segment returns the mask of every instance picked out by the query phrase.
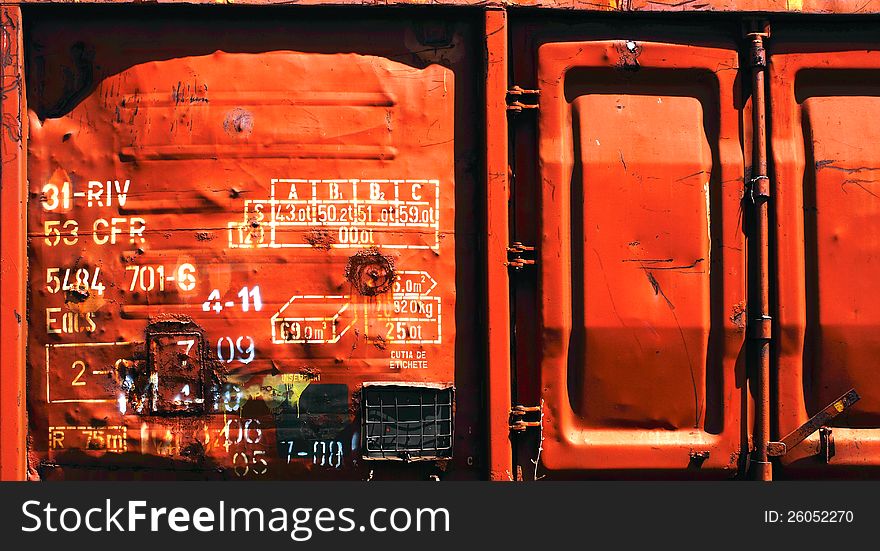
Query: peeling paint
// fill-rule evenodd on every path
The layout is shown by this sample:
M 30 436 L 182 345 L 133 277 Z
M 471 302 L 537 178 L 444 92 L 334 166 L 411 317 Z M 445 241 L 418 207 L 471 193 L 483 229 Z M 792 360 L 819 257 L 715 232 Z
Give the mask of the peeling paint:
M 479 139 L 462 125 L 480 116 L 478 61 L 471 22 L 414 29 L 413 20 L 366 16 L 356 21 L 297 18 L 283 22 L 258 15 L 236 22 L 236 33 L 217 33 L 216 21 L 169 17 L 161 27 L 162 41 L 121 12 L 99 20 L 81 19 L 74 25 L 50 14 L 34 21 L 32 70 L 44 75 L 32 91 L 28 196 L 30 290 L 28 407 L 42 478 L 78 478 L 97 469 L 112 469 L 120 476 L 276 479 L 361 478 L 362 418 L 354 398 L 364 380 L 400 382 L 451 381 L 479 356 L 479 319 L 457 316 L 457 295 L 473 303 L 475 291 L 457 284 L 477 277 L 477 249 L 455 246 L 457 229 L 476 236 L 471 210 L 478 201 L 474 165 L 465 159 Z M 468 479 L 478 476 L 478 440 L 459 440 L 449 472 Z M 376 467 L 376 477 L 426 478 L 426 467 Z M 480 389 L 475 385 L 462 392 L 468 416 L 477 410 Z M 457 338 L 456 323 L 468 324 L 463 337 Z
M 396 275 L 393 258 L 381 253 L 377 248 L 360 251 L 350 258 L 345 269 L 344 275 L 358 293 L 365 296 L 375 296 L 386 292 L 390 290 L 395 279 Z

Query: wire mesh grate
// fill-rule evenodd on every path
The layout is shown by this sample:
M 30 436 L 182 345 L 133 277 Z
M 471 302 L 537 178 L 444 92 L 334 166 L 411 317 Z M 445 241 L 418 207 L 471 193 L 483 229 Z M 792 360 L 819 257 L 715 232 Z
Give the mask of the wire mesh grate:
M 453 430 L 453 392 L 452 388 L 442 389 L 395 386 L 366 386 L 363 392 L 364 416 L 365 458 L 414 460 L 421 459 L 447 458 L 452 456 Z

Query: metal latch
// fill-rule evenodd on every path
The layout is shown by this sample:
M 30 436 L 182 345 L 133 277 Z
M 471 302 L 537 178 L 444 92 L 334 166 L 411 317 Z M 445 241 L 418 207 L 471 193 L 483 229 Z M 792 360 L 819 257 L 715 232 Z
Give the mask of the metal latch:
M 767 452 L 769 456 L 777 457 L 783 456 L 817 430 L 820 432 L 820 453 L 824 453 L 827 462 L 834 454 L 834 447 L 831 429 L 823 426 L 858 401 L 860 397 L 855 390 L 851 390 L 826 407 L 801 426 L 790 433 L 778 442 L 768 442 Z
M 536 260 L 532 259 L 523 258 L 524 253 L 533 253 L 536 247 L 523 245 L 521 242 L 515 242 L 508 247 L 508 260 L 507 265 L 515 270 L 519 270 L 528 265 L 536 265 Z
M 539 109 L 538 98 L 540 94 L 540 90 L 534 89 L 524 89 L 519 86 L 514 86 L 507 91 L 507 110 L 514 113 L 520 113 L 524 110 L 529 109 Z
M 770 38 L 770 26 L 769 21 L 762 19 L 752 19 L 743 22 L 743 36 L 752 40 L 752 47 L 750 51 L 750 65 L 753 67 L 766 67 L 766 52 L 763 43 L 764 39 Z
M 514 405 L 510 411 L 510 418 L 509 427 L 511 431 L 522 432 L 531 427 L 541 427 L 542 406 L 530 406 Z M 523 418 L 528 415 L 537 413 L 538 421 L 528 421 Z
M 747 195 L 752 204 L 758 204 L 759 201 L 765 201 L 769 199 L 770 195 L 770 188 L 769 177 L 765 175 L 759 175 L 751 179 L 748 184 Z

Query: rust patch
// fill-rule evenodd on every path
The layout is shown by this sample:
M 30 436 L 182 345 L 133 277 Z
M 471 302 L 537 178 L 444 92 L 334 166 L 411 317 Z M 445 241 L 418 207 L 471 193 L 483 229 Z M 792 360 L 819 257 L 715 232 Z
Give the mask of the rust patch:
M 225 378 L 220 363 L 209 358 L 202 328 L 186 315 L 171 314 L 157 317 L 148 324 L 145 330 L 145 352 L 139 357 L 118 362 L 113 374 L 126 395 L 127 404 L 119 407 L 131 408 L 134 413 L 145 415 L 197 415 L 207 413 L 217 400 Z
M 361 406 L 363 395 L 363 387 L 358 387 L 357 389 L 352 391 L 350 395 L 349 410 L 348 412 L 350 416 L 354 416 L 358 415 L 361 411 Z
M 259 220 L 252 216 L 248 218 L 248 224 L 247 222 L 249 237 L 252 242 L 257 242 L 257 243 L 262 241 L 263 230 Z
M 65 302 L 70 303 L 82 303 L 86 301 L 89 297 L 89 291 L 85 288 L 75 287 L 66 291 L 65 292 Z
M 316 228 L 309 231 L 305 237 L 305 241 L 310 244 L 313 248 L 324 251 L 329 250 L 336 241 L 334 235 L 329 230 Z
M 386 350 L 387 346 L 387 342 L 385 338 L 381 335 L 377 335 L 372 342 L 374 346 L 380 350 Z
M 40 481 L 41 477 L 38 468 L 41 465 L 42 461 L 38 453 L 35 449 L 33 435 L 29 432 L 26 438 L 27 477 L 27 480 L 34 481 Z
M 304 366 L 299 369 L 299 374 L 306 378 L 311 379 L 320 379 L 320 371 L 312 366 Z
M 216 238 L 216 235 L 212 232 L 204 231 L 200 231 L 196 233 L 196 239 L 203 242 L 210 241 Z
M 78 313 L 87 325 L 93 325 L 94 313 L 101 309 L 106 302 L 103 296 L 91 292 L 83 286 L 75 286 L 65 292 L 65 305 L 70 311 Z
M 252 133 L 254 125 L 254 119 L 251 112 L 241 108 L 233 108 L 227 115 L 224 120 L 223 125 L 224 130 L 228 135 L 246 138 Z
M 629 40 L 617 44 L 616 49 L 619 57 L 616 66 L 619 69 L 629 71 L 637 71 L 641 68 L 638 59 L 642 52 L 642 47 L 634 41 Z
M 195 440 L 185 445 L 180 451 L 178 455 L 197 462 L 203 462 L 206 458 L 206 450 L 202 442 Z
M 375 296 L 386 292 L 391 289 L 394 280 L 396 276 L 393 259 L 386 255 L 381 254 L 378 249 L 372 248 L 359 252 L 350 258 L 345 270 L 345 277 L 355 288 L 359 293 L 365 296 Z
M 689 452 L 689 457 L 688 470 L 699 470 L 703 465 L 705 461 L 709 459 L 710 455 L 710 451 L 693 451 L 693 450 Z
M 746 327 L 746 306 L 744 301 L 740 301 L 740 302 L 734 305 L 730 317 L 730 321 L 735 324 L 740 331 L 744 331 Z

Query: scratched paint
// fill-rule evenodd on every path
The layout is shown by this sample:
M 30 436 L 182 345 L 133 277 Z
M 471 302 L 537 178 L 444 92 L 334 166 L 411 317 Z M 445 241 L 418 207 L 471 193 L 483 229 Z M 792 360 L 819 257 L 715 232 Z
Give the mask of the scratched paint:
M 484 98 L 500 112 L 508 81 L 541 90 L 541 106 L 513 123 L 515 229 L 537 260 L 510 280 L 515 295 L 516 399 L 530 405 L 535 432 L 518 436 L 517 461 L 538 477 L 696 470 L 729 477 L 750 444 L 742 343 L 748 321 L 740 204 L 750 137 L 735 44 L 664 28 L 640 29 L 617 20 L 612 30 L 581 32 L 571 16 L 555 36 L 551 19 L 515 25 L 513 58 L 489 48 L 489 63 L 511 67 L 512 80 L 494 67 L 494 97 L 481 98 L 473 82 L 480 50 L 460 25 L 421 20 L 396 25 L 373 18 L 366 33 L 337 19 L 283 30 L 268 18 L 251 26 L 229 16 L 171 28 L 160 49 L 141 27 L 130 16 L 96 23 L 34 20 L 29 85 L 30 120 L 23 122 L 17 8 L 2 8 L 4 205 L 15 204 L 16 149 L 29 134 L 29 312 L 16 307 L 14 317 L 28 329 L 32 477 L 105 477 L 144 467 L 145 476 L 306 477 L 440 476 L 473 476 L 479 466 L 479 395 L 480 373 L 479 321 L 471 254 L 483 238 L 468 221 L 476 211 L 474 128 Z M 778 262 L 780 327 L 777 434 L 795 427 L 845 385 L 857 386 L 865 399 L 781 462 L 791 476 L 879 464 L 873 436 L 878 420 L 873 371 L 873 268 L 874 170 L 870 152 L 875 106 L 873 43 L 841 34 L 825 45 L 801 38 L 792 45 L 774 26 L 773 81 L 775 177 L 779 186 Z M 359 466 L 365 432 L 359 422 L 364 384 L 452 389 L 459 403 L 454 459 L 417 466 Z M 586 11 L 782 11 L 871 13 L 876 4 L 837 2 L 548 2 L 528 5 Z M 486 167 L 497 202 L 487 208 L 496 230 L 507 223 L 506 160 Z M 260 36 L 260 45 L 214 36 L 220 23 Z M 508 265 L 506 229 L 490 234 L 496 267 Z M 509 387 L 492 388 L 493 424 L 507 413 Z M 508 323 L 492 328 L 505 372 Z M 2 332 L 7 353 L 18 330 L 8 318 Z M 493 427 L 493 445 L 509 450 L 508 434 Z M 521 38 L 536 30 L 559 51 Z M 2 401 L 5 435 L 11 409 L 8 393 Z M 16 291 L 4 269 L 4 302 Z M 505 143 L 506 128 L 490 133 L 490 143 Z M 494 478 L 524 477 L 494 467 Z M 504 311 L 507 293 L 491 302 Z M 864 140 L 841 140 L 841 129 Z
M 147 55 L 129 62 L 126 51 L 140 47 L 138 38 L 118 35 L 95 41 L 82 39 L 89 31 L 50 22 L 36 30 L 37 40 L 49 40 L 59 55 L 37 53 L 35 65 L 49 63 L 62 77 L 31 82 L 29 162 L 29 358 L 31 430 L 40 476 L 79 477 L 81 467 L 106 466 L 180 470 L 198 476 L 265 478 L 362 478 L 360 388 L 364 382 L 457 384 L 456 285 L 457 261 L 456 204 L 473 196 L 469 190 L 459 200 L 456 131 L 457 65 L 419 62 L 412 66 L 386 55 L 320 52 L 230 44 L 210 53 L 191 52 L 199 37 L 169 47 L 179 53 Z M 448 470 L 448 458 L 413 468 L 395 464 L 397 475 L 422 477 Z M 409 25 L 389 24 L 391 52 L 409 40 Z M 466 448 L 460 463 L 473 470 L 473 452 Z
M 535 67 L 540 106 L 537 116 L 539 160 L 535 192 L 541 197 L 540 254 L 537 265 L 541 312 L 536 328 L 546 343 L 535 360 L 541 368 L 532 380 L 525 366 L 517 373 L 541 394 L 525 404 L 541 403 L 539 441 L 534 448 L 522 446 L 518 461 L 524 478 L 531 478 L 537 448 L 541 465 L 534 477 L 600 476 L 604 473 L 701 470 L 705 476 L 735 476 L 742 447 L 740 426 L 743 389 L 735 383 L 738 359 L 744 349 L 744 334 L 723 311 L 745 301 L 745 260 L 740 218 L 741 180 L 745 153 L 737 146 L 742 112 L 737 106 L 737 50 L 735 44 L 716 44 L 710 48 L 637 40 L 624 35 L 615 40 L 551 41 L 539 46 Z
M 872 367 L 876 353 L 880 309 L 874 299 L 877 270 L 877 223 L 880 205 L 876 151 L 870 147 L 878 131 L 868 123 L 880 110 L 875 77 L 879 61 L 874 51 L 844 34 L 845 39 L 832 56 L 808 51 L 778 52 L 771 48 L 770 89 L 779 113 L 774 122 L 771 138 L 775 170 L 771 177 L 779 190 L 777 237 L 781 261 L 778 270 L 780 344 L 778 378 L 779 405 L 776 430 L 783 437 L 852 388 L 862 399 L 832 421 L 825 440 L 816 433 L 781 459 L 787 476 L 815 476 L 844 469 L 878 466 L 880 449 L 873 436 L 880 425 L 880 396 Z M 829 458 L 827 441 L 834 443 Z

